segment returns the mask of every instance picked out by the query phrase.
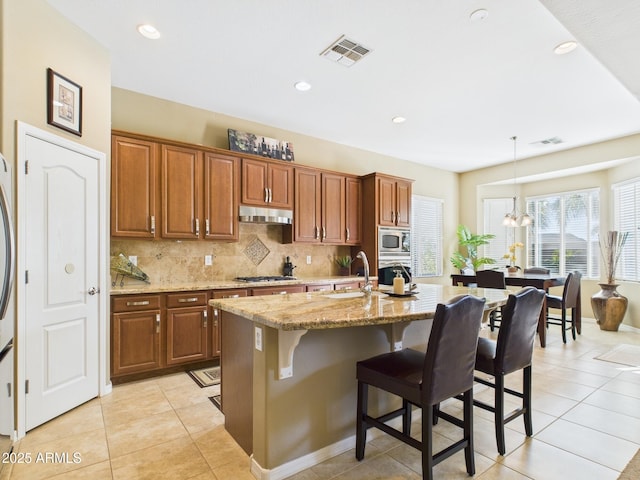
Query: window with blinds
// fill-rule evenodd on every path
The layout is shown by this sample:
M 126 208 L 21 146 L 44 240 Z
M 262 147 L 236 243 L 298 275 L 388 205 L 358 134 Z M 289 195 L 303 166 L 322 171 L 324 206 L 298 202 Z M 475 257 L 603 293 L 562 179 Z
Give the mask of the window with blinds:
M 513 197 L 510 198 L 483 199 L 483 217 L 484 221 L 483 230 L 483 234 L 492 234 L 496 237 L 488 242 L 490 243 L 484 246 L 481 255 L 496 260 L 496 266 L 507 266 L 508 261 L 502 257 L 508 252 L 508 246 L 515 242 L 515 228 L 504 226 L 503 222 L 505 214 L 513 209 Z M 524 268 L 524 258 L 520 258 L 521 252 L 518 252 L 517 264 Z M 492 268 L 491 264 L 486 268 Z
M 528 229 L 528 257 L 532 265 L 549 268 L 552 273 L 563 275 L 576 270 L 581 272 L 585 278 L 599 279 L 600 263 L 599 237 L 600 231 L 599 219 L 600 213 L 599 189 L 562 193 L 541 197 L 527 198 L 527 211 L 534 221 Z
M 616 276 L 617 279 L 629 281 L 640 281 L 640 178 L 623 183 L 612 185 L 614 209 L 614 229 L 623 232 L 629 232 L 627 240 L 619 260 Z
M 411 242 L 412 277 L 429 277 L 442 275 L 443 269 L 443 200 L 418 195 L 412 195 Z

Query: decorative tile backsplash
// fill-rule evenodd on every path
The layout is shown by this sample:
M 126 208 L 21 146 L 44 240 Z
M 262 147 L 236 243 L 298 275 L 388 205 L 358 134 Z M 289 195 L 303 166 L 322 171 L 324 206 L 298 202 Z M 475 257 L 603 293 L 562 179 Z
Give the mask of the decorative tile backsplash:
M 282 225 L 240 224 L 240 242 L 231 242 L 150 240 L 111 239 L 111 255 L 137 256 L 138 265 L 149 277 L 151 284 L 171 285 L 192 282 L 207 282 L 219 280 L 229 280 L 239 276 L 282 275 L 285 259 L 288 255 L 295 266 L 294 275 L 301 278 L 338 275 L 338 267 L 334 258 L 351 253 L 349 247 L 317 245 L 282 244 Z M 213 259 L 212 265 L 205 266 L 205 255 L 211 255 Z M 141 282 L 127 278 L 124 284 L 131 285 Z M 306 256 L 311 256 L 311 265 L 306 264 Z
M 266 258 L 270 251 L 259 238 L 260 237 L 256 236 L 249 242 L 243 253 L 257 266 Z

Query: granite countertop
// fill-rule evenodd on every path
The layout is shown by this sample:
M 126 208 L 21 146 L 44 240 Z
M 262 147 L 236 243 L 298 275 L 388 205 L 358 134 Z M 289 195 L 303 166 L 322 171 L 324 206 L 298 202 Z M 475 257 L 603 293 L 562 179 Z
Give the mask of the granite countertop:
M 242 288 L 268 287 L 273 286 L 296 285 L 308 285 L 330 283 L 344 283 L 364 280 L 364 278 L 359 276 L 329 276 L 327 277 L 297 278 L 289 280 L 275 281 L 249 282 L 243 282 L 232 279 L 226 280 L 219 280 L 207 282 L 199 282 L 163 284 L 127 284 L 122 287 L 117 285 L 111 287 L 110 295 L 138 294 L 206 290 Z M 371 277 L 371 280 L 377 280 L 377 277 Z
M 256 323 L 286 331 L 300 330 L 339 328 L 370 325 L 377 325 L 433 318 L 437 304 L 447 300 L 457 295 L 468 294 L 487 298 L 487 308 L 495 308 L 506 303 L 509 294 L 508 290 L 487 289 L 424 284 L 418 284 L 417 292 L 414 296 L 400 297 L 389 296 L 381 291 L 374 291 L 370 297 L 363 296 L 335 298 L 337 292 L 315 292 L 279 295 L 210 300 L 209 305 L 246 318 Z

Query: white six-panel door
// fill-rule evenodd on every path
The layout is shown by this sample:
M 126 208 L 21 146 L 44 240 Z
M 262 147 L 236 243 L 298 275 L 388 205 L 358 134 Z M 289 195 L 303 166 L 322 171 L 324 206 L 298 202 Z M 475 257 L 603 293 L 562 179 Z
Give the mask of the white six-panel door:
M 19 213 L 24 232 L 24 303 L 24 336 L 20 343 L 24 358 L 25 430 L 31 429 L 97 396 L 99 392 L 99 358 L 100 347 L 99 330 L 100 272 L 100 231 L 100 170 L 99 159 L 34 136 L 27 135 L 24 140 L 24 157 L 26 161 L 22 197 L 23 203 Z

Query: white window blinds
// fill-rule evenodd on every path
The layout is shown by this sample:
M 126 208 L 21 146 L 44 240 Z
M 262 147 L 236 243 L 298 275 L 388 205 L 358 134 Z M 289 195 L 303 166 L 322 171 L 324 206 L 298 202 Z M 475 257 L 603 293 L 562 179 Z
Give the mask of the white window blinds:
M 442 247 L 443 227 L 443 200 L 418 195 L 412 195 L 412 210 L 411 229 L 412 277 L 429 277 L 442 275 L 443 269 L 443 251 Z
M 483 217 L 484 221 L 483 230 L 483 234 L 492 234 L 496 237 L 488 242 L 490 243 L 484 246 L 481 255 L 496 260 L 496 266 L 507 266 L 508 261 L 502 257 L 508 252 L 508 246 L 514 243 L 515 228 L 504 226 L 503 222 L 505 214 L 511 211 L 513 207 L 513 198 L 498 198 L 496 199 L 483 199 Z M 522 252 L 518 252 L 518 257 L 517 261 L 518 265 L 524 267 L 524 258 L 522 258 Z M 490 264 L 487 268 L 492 268 Z
M 621 280 L 632 281 L 640 281 L 640 179 L 635 179 L 629 182 L 613 185 L 614 219 L 614 229 L 623 232 L 629 233 L 625 246 L 619 260 L 616 278 Z
M 527 198 L 527 209 L 534 221 L 528 229 L 528 252 L 531 265 L 549 268 L 552 273 L 564 275 L 572 271 L 580 271 L 584 277 L 598 279 L 600 262 L 599 239 L 600 232 L 599 219 L 599 190 L 561 193 L 543 197 Z

